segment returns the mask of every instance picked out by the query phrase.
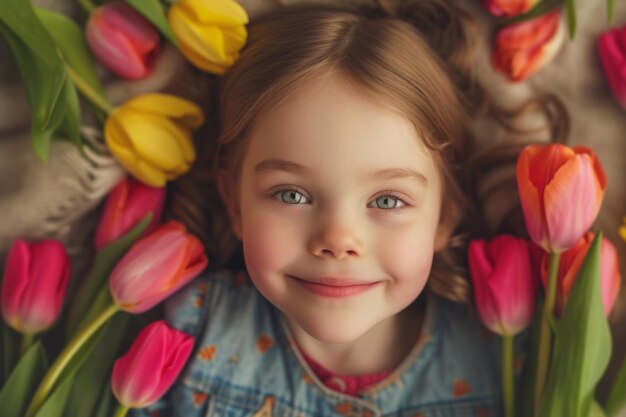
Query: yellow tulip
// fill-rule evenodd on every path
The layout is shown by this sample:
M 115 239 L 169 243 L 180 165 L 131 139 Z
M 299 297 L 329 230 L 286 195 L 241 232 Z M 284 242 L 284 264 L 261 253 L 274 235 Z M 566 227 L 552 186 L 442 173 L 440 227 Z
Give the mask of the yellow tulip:
M 623 222 L 623 227 L 622 225 L 619 229 L 619 233 L 622 239 L 626 242 L 626 217 L 624 217 Z
M 239 52 L 246 42 L 247 32 L 245 25 L 249 22 L 247 14 L 243 8 L 233 0 L 179 0 L 170 7 L 168 14 L 168 21 L 171 29 L 180 46 L 180 50 L 193 65 L 205 71 L 221 75 L 231 66 L 235 63 L 239 56 Z
M 189 170 L 197 155 L 191 137 L 191 130 L 200 126 L 204 121 L 202 110 L 192 102 L 172 95 L 155 93 L 138 96 L 126 102 L 111 113 L 105 123 L 104 132 L 105 139 L 110 151 L 127 171 L 141 182 L 154 187 L 163 187 L 167 180 L 173 179 Z

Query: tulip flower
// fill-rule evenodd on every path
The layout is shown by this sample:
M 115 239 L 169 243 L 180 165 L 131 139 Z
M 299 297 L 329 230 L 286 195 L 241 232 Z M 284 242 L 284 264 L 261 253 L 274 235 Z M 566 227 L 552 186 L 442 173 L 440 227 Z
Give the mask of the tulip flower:
M 563 25 L 561 24 L 558 12 L 554 11 L 536 18 L 507 26 L 497 32 L 492 57 L 492 63 L 495 69 L 503 73 L 512 81 L 520 81 L 525 79 L 536 72 L 552 59 L 560 49 L 564 42 L 565 36 Z
M 606 186 L 606 177 L 602 167 L 591 149 L 580 146 L 571 148 L 560 144 L 552 144 L 546 146 L 532 145 L 525 148 L 520 154 L 517 164 L 517 178 L 518 190 L 528 232 L 534 242 L 548 252 L 560 253 L 572 247 L 588 230 L 598 214 Z
M 149 213 L 153 214 L 150 224 L 146 230 L 148 234 L 160 221 L 165 200 L 165 189 L 147 186 L 127 176 L 108 195 L 96 234 L 95 245 L 98 250 L 122 236 L 135 226 Z
M 122 406 L 129 408 L 143 408 L 152 404 L 165 394 L 182 370 L 192 351 L 194 343 L 194 339 L 191 335 L 170 327 L 162 319 L 148 325 L 139 334 L 126 354 L 115 361 L 111 379 L 113 393 Z
M 247 31 L 245 26 L 248 22 L 248 17 L 244 9 L 235 0 L 179 0 L 170 7 L 168 14 L 168 22 L 184 56 L 195 66 L 205 71 L 221 75 L 236 62 L 239 56 L 239 52 L 245 44 L 247 37 Z
M 483 4 L 489 13 L 497 17 L 507 18 L 517 16 L 530 11 L 540 0 L 483 0 Z
M 605 75 L 612 93 L 614 97 L 622 107 L 626 108 L 626 26 L 619 29 L 613 28 L 599 35 L 597 43 L 598 52 Z
M 555 306 L 556 314 L 560 316 L 568 299 L 576 279 L 578 272 L 593 241 L 595 234 L 591 232 L 587 232 L 572 248 L 561 254 L 558 272 L 558 287 Z M 618 257 L 614 245 L 607 239 L 603 237 L 600 252 L 600 285 L 605 315 L 608 317 L 615 303 L 621 284 L 621 278 L 618 265 Z M 546 286 L 548 271 L 548 266 L 549 254 L 544 254 L 541 267 L 541 276 L 544 287 Z
M 105 123 L 104 134 L 109 149 L 121 164 L 138 180 L 153 187 L 163 187 L 166 182 L 188 171 L 196 156 L 195 150 L 191 137 L 191 130 L 200 126 L 205 121 L 201 109 L 190 101 L 167 94 L 153 93 L 133 98 L 111 112 Z
M 155 230 L 134 244 L 112 271 L 109 281 L 109 285 L 114 302 L 120 309 L 132 313 L 141 313 L 151 308 L 183 286 L 200 273 L 208 263 L 203 247 L 199 240 L 186 232 L 185 228 L 180 222 L 170 221 Z
M 625 216 L 623 220 L 623 224 L 619 229 L 619 234 L 624 241 L 626 242 L 626 218 Z
M 532 268 L 531 251 L 532 242 L 507 235 L 501 235 L 488 242 L 484 240 L 475 240 L 470 243 L 468 256 L 469 264 L 477 309 L 484 324 L 496 334 L 513 336 L 528 327 L 533 315 L 539 280 L 537 271 Z
M 160 36 L 156 28 L 129 5 L 120 1 L 114 1 L 105 4 L 91 13 L 86 25 L 86 40 L 92 51 L 101 63 L 114 73 L 126 79 L 142 79 L 151 73 L 160 50 Z
M 1 298 L 2 315 L 11 328 L 22 333 L 32 335 L 48 329 L 58 318 L 62 309 L 71 271 L 70 260 L 64 247 L 60 242 L 53 240 L 45 240 L 37 242 L 28 242 L 18 239 L 12 246 L 9 252 L 5 267 Z

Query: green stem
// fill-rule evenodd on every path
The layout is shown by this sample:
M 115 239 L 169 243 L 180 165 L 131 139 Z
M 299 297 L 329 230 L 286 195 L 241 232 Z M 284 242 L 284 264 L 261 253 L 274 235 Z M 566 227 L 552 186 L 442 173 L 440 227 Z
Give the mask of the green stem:
M 30 403 L 26 413 L 24 417 L 33 417 L 44 402 L 62 373 L 73 357 L 90 338 L 99 329 L 116 313 L 119 311 L 119 307 L 115 303 L 106 309 L 90 323 L 76 335 L 60 354 L 48 371 L 44 377 Z
M 90 100 L 94 105 L 103 111 L 107 114 L 110 114 L 115 108 L 100 94 L 96 91 L 86 82 L 68 65 L 66 65 L 66 69 L 73 81 L 76 86 L 86 98 Z
M 32 334 L 22 334 L 20 349 L 20 357 L 21 357 L 25 354 L 29 347 L 33 344 L 34 340 L 34 335 Z
M 119 404 L 113 416 L 114 417 L 125 417 L 126 415 L 129 410 L 129 408 L 124 406 L 121 404 Z
M 549 319 L 553 313 L 556 295 L 558 269 L 560 260 L 560 253 L 556 253 L 550 252 L 549 268 L 546 297 L 544 303 L 543 316 L 541 321 L 537 369 L 535 384 L 535 417 L 539 415 L 542 394 L 544 389 L 550 355 L 552 336 L 549 325 Z
M 502 341 L 503 389 L 505 412 L 505 417 L 515 417 L 515 393 L 514 386 L 515 388 L 514 377 L 513 340 L 513 336 L 504 335 Z
M 88 14 L 90 14 L 94 11 L 96 7 L 94 4 L 91 0 L 78 0 L 79 3 Z

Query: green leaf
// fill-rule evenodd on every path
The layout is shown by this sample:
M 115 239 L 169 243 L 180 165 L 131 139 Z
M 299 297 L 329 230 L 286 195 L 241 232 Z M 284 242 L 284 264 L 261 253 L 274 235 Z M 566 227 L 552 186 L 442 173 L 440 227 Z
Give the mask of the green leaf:
M 75 375 L 75 372 L 70 373 L 64 379 L 59 382 L 57 387 L 50 395 L 43 404 L 34 417 L 65 417 L 64 410 L 71 390 Z
M 20 360 L 0 392 L 0 410 L 2 410 L 2 417 L 21 417 L 30 399 L 49 366 L 45 352 L 40 341 L 36 341 L 26 352 Z
M 52 122 L 51 117 L 62 90 L 66 75 L 63 62 L 56 46 L 50 35 L 36 16 L 30 1 L 18 0 L 3 0 L 0 16 L 0 20 L 4 25 L 4 32 L 9 32 L 13 35 L 12 39 L 7 39 L 13 55 L 17 59 L 22 77 L 25 81 L 34 118 L 40 122 L 38 126 L 45 129 Z M 25 63 L 37 63 L 36 67 L 24 67 Z M 29 57 L 28 62 L 21 58 L 25 55 Z M 20 41 L 19 45 L 14 42 L 15 37 Z
M 107 382 L 102 388 L 97 408 L 94 413 L 92 417 L 109 417 L 112 415 L 113 411 L 117 404 L 117 401 L 113 395 L 110 381 L 110 377 Z
M 114 316 L 105 326 L 102 338 L 107 343 L 99 343 L 77 372 L 70 396 L 65 411 L 64 417 L 74 417 L 93 416 L 96 410 L 103 386 L 107 384 L 130 318 L 127 314 Z
M 170 29 L 162 7 L 158 0 L 125 0 L 129 4 L 148 20 L 157 27 L 162 34 L 174 45 L 178 47 L 178 43 Z
M 598 232 L 588 251 L 577 277 L 561 318 L 557 325 L 554 342 L 554 347 L 549 372 L 540 410 L 540 417 L 564 416 L 573 417 L 588 417 L 592 406 L 594 390 L 609 362 L 611 351 L 611 336 L 600 293 L 600 247 L 603 233 Z
M 78 330 L 80 324 L 85 322 L 84 319 L 102 288 L 107 282 L 109 276 L 115 266 L 131 246 L 143 233 L 152 219 L 152 214 L 149 214 L 132 229 L 120 238 L 105 247 L 97 253 L 93 266 L 89 274 L 80 287 L 75 296 L 68 315 L 68 323 L 66 333 L 66 339 L 70 340 Z
M 537 3 L 537 5 L 527 12 L 525 13 L 511 18 L 501 19 L 503 25 L 509 25 L 536 18 L 547 13 L 553 9 L 557 8 L 562 4 L 562 0 L 544 0 Z
M 543 309 L 544 297 L 540 294 L 538 294 L 532 321 L 529 330 L 529 340 L 523 364 L 520 386 L 520 394 L 518 402 L 520 410 L 519 416 L 523 417 L 533 417 L 535 400 L 534 400 L 537 366 L 539 347 L 539 338 Z
M 610 23 L 611 23 L 612 20 L 614 15 L 615 5 L 615 0 L 607 0 L 607 22 Z
M 67 17 L 61 14 L 46 10 L 35 6 L 35 11 L 38 18 L 50 34 L 58 46 L 67 64 L 93 89 L 104 97 L 104 90 L 94 68 L 92 57 L 84 40 L 83 31 L 77 24 Z
M 576 31 L 577 22 L 575 6 L 575 0 L 567 0 L 566 7 L 566 11 L 568 27 L 569 31 L 570 39 L 573 39 Z
M 58 128 L 56 133 L 64 135 L 82 151 L 82 140 L 80 132 L 80 106 L 78 94 L 74 85 L 70 78 L 67 78 L 64 84 L 63 95 L 65 103 L 64 109 L 65 113 L 61 123 Z
M 598 403 L 594 400 L 592 403 L 590 412 L 589 417 L 607 417 L 604 411 Z
M 2 380 L 0 384 L 0 387 L 7 381 L 13 369 L 15 363 L 17 362 L 19 353 L 18 351 L 19 341 L 19 334 L 9 327 L 5 322 L 0 323 L 2 330 Z
M 606 404 L 606 411 L 608 416 L 616 416 L 619 411 L 626 406 L 626 358 L 622 363 L 615 379 Z

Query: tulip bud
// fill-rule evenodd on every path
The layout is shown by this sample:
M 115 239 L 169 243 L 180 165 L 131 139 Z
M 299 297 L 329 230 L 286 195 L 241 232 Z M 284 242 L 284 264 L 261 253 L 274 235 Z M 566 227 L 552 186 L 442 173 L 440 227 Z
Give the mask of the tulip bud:
M 10 327 L 22 333 L 33 334 L 41 332 L 49 328 L 57 319 L 62 309 L 71 271 L 70 260 L 63 245 L 59 241 L 47 240 L 31 243 L 21 240 L 17 240 L 10 249 L 5 267 L 1 298 L 2 315 Z
M 153 404 L 165 394 L 182 370 L 190 355 L 194 344 L 193 336 L 168 326 L 165 321 L 161 320 L 152 323 L 144 328 L 139 334 L 126 354 L 115 361 L 111 379 L 113 393 L 122 406 L 130 408 L 142 408 Z
M 534 242 L 548 252 L 560 253 L 572 247 L 588 230 L 598 214 L 606 186 L 606 176 L 592 149 L 580 146 L 571 148 L 560 144 L 552 144 L 547 146 L 535 145 L 527 146 L 520 154 L 517 164 L 517 178 L 518 190 L 528 232 Z
M 525 79 L 536 72 L 552 59 L 560 49 L 564 42 L 565 36 L 564 29 L 561 23 L 559 14 L 555 11 L 536 18 L 507 26 L 497 32 L 492 57 L 492 62 L 495 69 L 503 73 L 512 81 L 520 81 Z
M 197 155 L 191 138 L 191 130 L 200 126 L 205 121 L 201 109 L 190 101 L 166 94 L 153 93 L 135 97 L 114 110 L 106 120 L 104 131 L 106 142 L 111 152 L 130 174 L 145 184 L 155 187 L 163 187 L 167 181 L 175 178 L 189 170 Z
M 555 307 L 555 314 L 559 316 L 561 315 L 567 301 L 574 285 L 578 272 L 595 237 L 594 233 L 588 232 L 570 249 L 561 254 L 558 273 L 557 297 Z M 614 245 L 607 239 L 603 237 L 600 250 L 600 286 L 605 315 L 608 316 L 611 312 L 620 289 L 621 281 L 618 264 L 618 257 Z M 544 254 L 541 267 L 541 274 L 542 282 L 545 288 L 547 280 L 549 261 L 549 254 Z
M 95 241 L 95 245 L 98 250 L 122 236 L 139 223 L 148 213 L 152 213 L 153 217 L 146 231 L 147 234 L 160 222 L 166 195 L 164 188 L 156 188 L 145 185 L 127 176 L 110 192 L 107 198 L 97 231 Z
M 168 14 L 168 22 L 184 56 L 195 66 L 205 71 L 220 75 L 235 63 L 239 56 L 239 52 L 246 42 L 247 32 L 245 26 L 248 22 L 248 17 L 244 9 L 236 2 L 232 0 L 213 0 L 209 1 L 195 0 L 179 0 L 170 7 Z
M 152 72 L 156 58 L 160 50 L 160 36 L 156 28 L 129 5 L 119 1 L 114 1 L 105 4 L 91 13 L 86 25 L 86 39 L 93 53 L 103 65 L 116 74 L 127 79 L 142 79 Z
M 169 221 L 135 243 L 118 263 L 112 272 L 109 281 L 109 285 L 114 302 L 123 310 L 132 313 L 142 313 L 156 305 L 183 286 L 200 273 L 208 264 L 203 247 L 199 240 L 186 232 L 184 225 L 175 221 Z
M 598 38 L 597 45 L 599 57 L 610 88 L 614 97 L 622 107 L 626 108 L 626 46 L 626 26 L 619 29 L 614 28 L 602 33 Z
M 507 235 L 501 235 L 490 241 L 478 240 L 472 241 L 469 246 L 468 258 L 475 298 L 475 303 L 482 321 L 493 332 L 503 336 L 513 336 L 525 329 L 531 321 L 535 306 L 539 278 L 538 271 L 532 269 L 531 250 L 532 242 Z
M 540 0 L 483 0 L 483 4 L 489 13 L 497 17 L 507 18 L 517 16 L 530 11 Z

